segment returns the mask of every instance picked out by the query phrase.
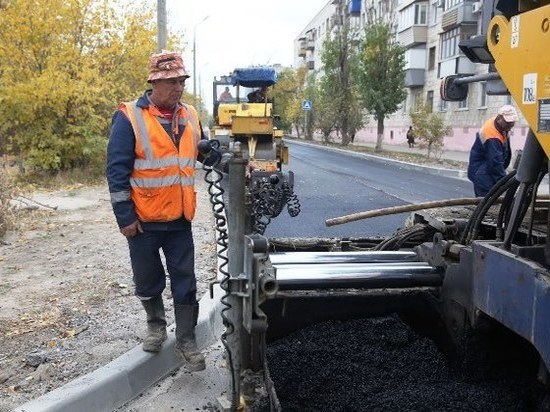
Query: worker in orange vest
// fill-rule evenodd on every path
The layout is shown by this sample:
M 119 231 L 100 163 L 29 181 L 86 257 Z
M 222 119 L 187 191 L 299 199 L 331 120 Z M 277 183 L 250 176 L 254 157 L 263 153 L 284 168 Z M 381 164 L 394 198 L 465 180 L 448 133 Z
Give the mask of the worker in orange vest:
M 167 338 L 165 313 L 162 293 L 166 286 L 166 276 L 159 250 L 164 254 L 174 305 L 176 328 L 176 350 L 187 363 L 187 368 L 194 371 L 205 369 L 204 355 L 198 350 L 195 337 L 195 328 L 198 316 L 198 303 L 196 297 L 196 280 L 194 266 L 194 247 L 191 223 L 195 213 L 196 204 L 194 178 L 196 160 L 207 163 L 198 152 L 197 145 L 201 139 L 206 139 L 194 107 L 180 101 L 187 80 L 190 76 L 179 53 L 163 51 L 151 56 L 148 80 L 152 88 L 135 101 L 121 103 L 113 117 L 107 152 L 107 177 L 113 210 L 122 234 L 127 238 L 135 286 L 135 295 L 140 299 L 147 316 L 147 334 L 143 342 L 143 350 L 150 352 L 159 352 L 163 343 Z
M 475 196 L 480 197 L 486 195 L 494 185 L 499 180 L 506 175 L 506 170 L 510 163 L 511 159 L 511 150 L 509 136 L 510 131 L 518 120 L 518 115 L 515 108 L 510 105 L 505 105 L 499 108 L 497 116 L 487 120 L 477 134 L 470 152 L 468 170 L 468 177 L 473 183 Z

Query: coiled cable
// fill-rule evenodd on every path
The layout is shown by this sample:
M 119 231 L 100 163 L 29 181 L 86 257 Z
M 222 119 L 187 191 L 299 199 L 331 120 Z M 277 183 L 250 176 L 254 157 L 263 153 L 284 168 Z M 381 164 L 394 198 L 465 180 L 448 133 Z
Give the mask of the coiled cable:
M 230 289 L 229 285 L 230 275 L 227 269 L 229 260 L 226 254 L 228 247 L 228 239 L 227 220 L 225 214 L 225 204 L 223 200 L 224 190 L 221 185 L 223 174 L 211 165 L 210 166 L 203 164 L 203 169 L 205 173 L 204 179 L 208 184 L 208 191 L 215 221 L 217 251 L 217 256 L 220 261 L 218 269 L 222 276 L 220 283 L 220 287 L 225 293 L 220 300 L 221 304 L 224 306 L 221 311 L 222 322 L 225 327 L 225 331 L 221 335 L 220 339 L 227 353 L 227 358 L 232 378 L 231 382 L 232 394 L 231 398 L 232 410 L 237 410 L 239 400 L 237 398 L 237 383 L 235 378 L 235 374 L 233 360 L 233 355 L 227 337 L 236 331 L 234 325 L 226 314 L 232 307 L 228 300 L 230 296 Z M 221 156 L 213 140 L 208 142 L 217 156 L 214 165 L 219 163 Z

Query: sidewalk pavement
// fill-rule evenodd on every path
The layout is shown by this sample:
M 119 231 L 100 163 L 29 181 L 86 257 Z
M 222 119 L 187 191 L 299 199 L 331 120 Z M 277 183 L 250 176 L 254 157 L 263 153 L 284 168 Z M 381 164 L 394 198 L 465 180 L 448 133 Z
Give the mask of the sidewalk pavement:
M 174 352 L 175 337 L 171 326 L 169 336 L 160 353 L 155 355 L 143 351 L 140 345 L 101 368 L 70 382 L 64 386 L 19 406 L 13 412 L 62 412 L 71 411 L 88 412 L 113 411 L 140 395 L 183 365 Z M 155 394 L 140 405 L 147 410 L 152 406 L 157 410 L 198 410 L 200 406 L 216 404 L 220 393 L 228 393 L 228 388 L 223 388 L 231 382 L 226 367 L 219 366 L 223 353 L 219 340 L 223 329 L 220 312 L 222 292 L 219 287 L 214 287 L 214 299 L 204 296 L 200 301 L 200 315 L 196 329 L 198 346 L 206 352 L 209 362 L 206 371 L 188 374 L 176 383 L 177 389 L 173 384 L 163 390 L 167 392 L 164 399 Z M 424 169 L 430 172 L 465 179 L 465 171 L 438 168 L 408 163 L 389 158 L 355 152 L 354 155 L 372 158 L 378 161 L 393 162 L 403 167 Z M 467 162 L 468 152 L 444 151 L 442 158 Z M 421 153 L 426 151 L 418 148 L 412 149 L 405 145 L 385 145 L 384 151 L 406 152 L 417 151 Z M 374 147 L 374 143 L 355 142 L 354 145 L 362 145 Z M 292 143 L 309 144 L 302 140 L 292 139 Z M 208 388 L 209 394 L 200 393 L 204 388 Z M 188 390 L 182 395 L 182 385 Z M 333 147 L 326 150 L 343 150 Z M 143 410 L 139 407 L 130 410 Z M 169 393 L 175 392 L 171 397 Z
M 413 148 L 409 148 L 407 144 L 383 144 L 383 151 L 388 152 L 412 153 L 417 154 L 421 154 L 426 155 L 427 153 L 426 149 L 418 147 L 418 145 Z M 467 163 L 469 160 L 469 151 L 452 151 L 443 149 L 442 153 L 441 158 L 456 161 Z M 375 148 L 375 142 L 359 142 L 357 141 L 351 144 L 354 146 L 360 146 L 369 147 L 373 149 Z

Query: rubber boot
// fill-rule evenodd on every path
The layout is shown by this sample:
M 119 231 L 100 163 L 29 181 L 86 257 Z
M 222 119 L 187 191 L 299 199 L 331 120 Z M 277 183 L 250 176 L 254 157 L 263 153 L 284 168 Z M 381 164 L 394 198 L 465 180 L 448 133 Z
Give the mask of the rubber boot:
M 174 304 L 175 311 L 176 329 L 176 341 L 175 350 L 187 363 L 187 368 L 191 371 L 199 371 L 205 369 L 205 360 L 203 355 L 198 349 L 196 344 L 195 331 L 196 320 L 198 315 L 198 309 L 196 305 L 190 305 Z
M 160 295 L 147 300 L 143 300 L 141 301 L 147 315 L 147 334 L 143 341 L 142 348 L 144 351 L 151 352 L 159 352 L 163 343 L 167 338 L 165 311 L 162 296 Z

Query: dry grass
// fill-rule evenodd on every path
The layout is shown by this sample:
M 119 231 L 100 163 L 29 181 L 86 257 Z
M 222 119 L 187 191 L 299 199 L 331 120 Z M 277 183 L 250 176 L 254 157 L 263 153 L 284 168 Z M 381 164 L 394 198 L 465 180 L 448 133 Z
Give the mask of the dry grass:
M 15 196 L 16 191 L 13 180 L 10 174 L 6 172 L 0 173 L 0 241 L 4 238 L 5 234 L 9 231 L 17 228 L 16 211 L 11 199 Z
M 18 168 L 18 164 L 11 159 L 4 157 L 0 159 L 0 243 L 4 239 L 7 232 L 17 230 L 18 228 L 18 214 L 22 213 L 21 208 L 16 207 L 18 203 L 14 199 L 24 199 L 23 194 L 33 192 L 37 190 L 50 190 L 78 188 L 84 185 L 92 185 L 101 183 L 105 180 L 104 170 L 100 168 L 76 169 L 53 173 L 42 172 L 40 173 L 22 173 Z M 33 211 L 25 208 L 26 215 Z

